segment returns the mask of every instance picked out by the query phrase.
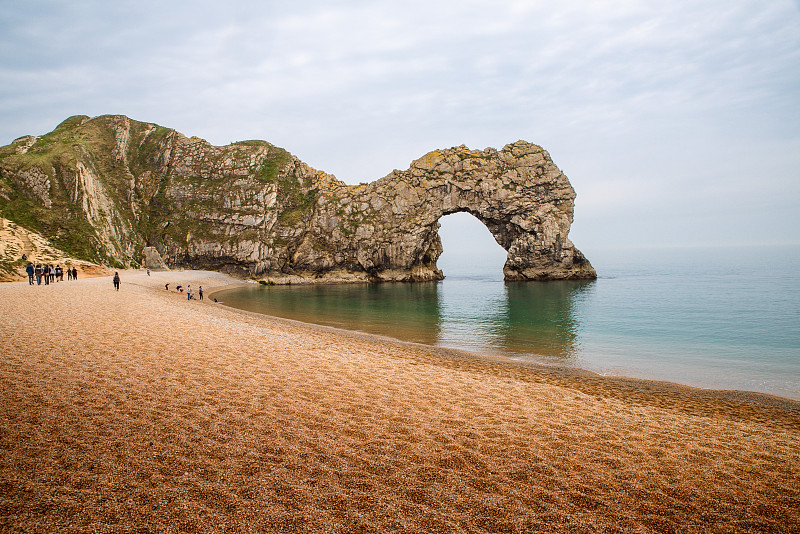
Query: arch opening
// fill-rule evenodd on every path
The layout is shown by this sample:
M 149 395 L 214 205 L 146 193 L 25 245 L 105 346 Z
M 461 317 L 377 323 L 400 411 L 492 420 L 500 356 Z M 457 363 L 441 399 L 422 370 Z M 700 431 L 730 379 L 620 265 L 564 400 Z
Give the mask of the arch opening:
M 503 268 L 507 259 L 507 251 L 499 245 L 490 231 L 483 222 L 473 215 L 467 212 L 457 212 L 443 216 L 439 219 L 440 227 L 438 232 L 441 240 L 443 251 L 437 261 L 437 266 L 446 278 L 487 278 L 503 280 Z

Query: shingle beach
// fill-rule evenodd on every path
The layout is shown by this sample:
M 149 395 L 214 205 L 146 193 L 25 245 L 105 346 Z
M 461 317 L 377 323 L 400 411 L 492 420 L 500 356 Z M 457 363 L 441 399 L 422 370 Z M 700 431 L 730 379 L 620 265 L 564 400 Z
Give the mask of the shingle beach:
M 578 370 L 530 366 L 242 312 L 209 300 L 212 290 L 240 282 L 220 274 L 197 271 L 154 272 L 122 271 L 120 291 L 115 291 L 109 276 L 30 287 L 26 282 L 0 283 L 0 532 L 60 533 L 231 532 L 454 532 L 594 532 L 800 532 L 800 402 L 750 393 L 708 391 L 664 383 L 602 377 Z M 172 288 L 179 284 L 204 287 L 206 299 L 190 301 Z

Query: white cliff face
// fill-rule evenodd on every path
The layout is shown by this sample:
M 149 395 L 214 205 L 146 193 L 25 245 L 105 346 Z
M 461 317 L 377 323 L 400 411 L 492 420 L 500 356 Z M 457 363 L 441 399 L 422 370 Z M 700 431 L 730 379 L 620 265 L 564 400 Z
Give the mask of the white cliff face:
M 567 237 L 572 220 L 575 192 L 543 148 L 520 140 L 501 149 L 471 150 L 464 146 L 430 152 L 413 162 L 406 171 L 396 171 L 373 183 L 350 186 L 325 173 L 311 168 L 285 151 L 262 141 L 247 141 L 221 147 L 157 126 L 117 116 L 68 121 L 45 144 L 25 138 L 15 141 L 13 157 L 0 155 L 0 170 L 41 207 L 49 210 L 57 197 L 79 208 L 106 254 L 125 264 L 164 261 L 164 265 L 209 268 L 278 282 L 428 280 L 443 278 L 435 263 L 442 251 L 438 230 L 441 216 L 465 210 L 481 220 L 509 254 L 504 270 L 507 280 L 595 278 L 595 271 Z M 47 149 L 61 139 L 62 153 L 72 154 L 71 158 L 48 156 Z M 50 161 L 53 168 L 43 169 L 39 161 Z

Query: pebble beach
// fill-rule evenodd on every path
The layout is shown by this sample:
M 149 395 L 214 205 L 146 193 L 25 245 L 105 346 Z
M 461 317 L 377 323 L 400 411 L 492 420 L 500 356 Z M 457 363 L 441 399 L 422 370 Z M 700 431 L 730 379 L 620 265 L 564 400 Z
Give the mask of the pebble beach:
M 38 286 L 17 282 L 0 283 L 0 532 L 166 532 L 389 532 L 408 533 L 573 532 L 577 533 L 648 532 L 800 532 L 800 402 L 760 394 L 696 389 L 675 384 L 600 376 L 575 369 L 529 365 L 238 311 L 213 301 L 213 291 L 244 282 L 217 273 L 194 271 L 145 272 L 121 271 L 121 289 L 115 292 L 110 275 Z M 178 284 L 204 287 L 205 300 L 189 300 L 173 288 Z

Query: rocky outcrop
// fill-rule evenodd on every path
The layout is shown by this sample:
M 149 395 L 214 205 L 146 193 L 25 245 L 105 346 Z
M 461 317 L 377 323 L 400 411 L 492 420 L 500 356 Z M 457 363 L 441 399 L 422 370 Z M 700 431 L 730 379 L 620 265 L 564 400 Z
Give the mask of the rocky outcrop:
M 362 271 L 380 280 L 433 280 L 443 275 L 436 267 L 436 261 L 442 251 L 438 230 L 440 217 L 457 212 L 469 212 L 485 224 L 497 241 L 509 254 L 503 273 L 508 280 L 595 278 L 593 268 L 567 238 L 572 219 L 575 194 L 567 179 L 541 147 L 521 141 L 501 149 L 470 150 L 464 146 L 432 152 L 413 162 L 407 171 L 397 171 L 373 183 L 354 187 L 338 185 L 321 191 L 303 241 L 292 257 L 294 268 L 310 273 L 342 266 L 353 272 Z
M 149 269 L 158 271 L 169 270 L 168 267 L 161 257 L 157 250 L 153 247 L 148 246 L 143 249 L 143 267 Z
M 482 221 L 509 255 L 503 271 L 507 280 L 595 278 L 595 270 L 568 238 L 576 193 L 543 148 L 520 140 L 501 149 L 471 150 L 463 146 L 432 152 L 415 161 L 404 171 L 396 171 L 372 183 L 351 186 L 310 167 L 282 149 L 262 141 L 247 141 L 219 147 L 153 124 L 141 123 L 118 115 L 94 118 L 73 117 L 45 136 L 21 138 L 0 152 L 0 205 L 10 218 L 24 209 L 39 215 L 61 208 L 64 220 L 72 221 L 100 256 L 123 265 L 140 264 L 148 248 L 147 264 L 161 259 L 165 266 L 212 269 L 282 283 L 362 281 L 418 281 L 442 279 L 443 274 L 435 264 L 443 249 L 438 234 L 439 218 L 451 213 L 467 211 Z

